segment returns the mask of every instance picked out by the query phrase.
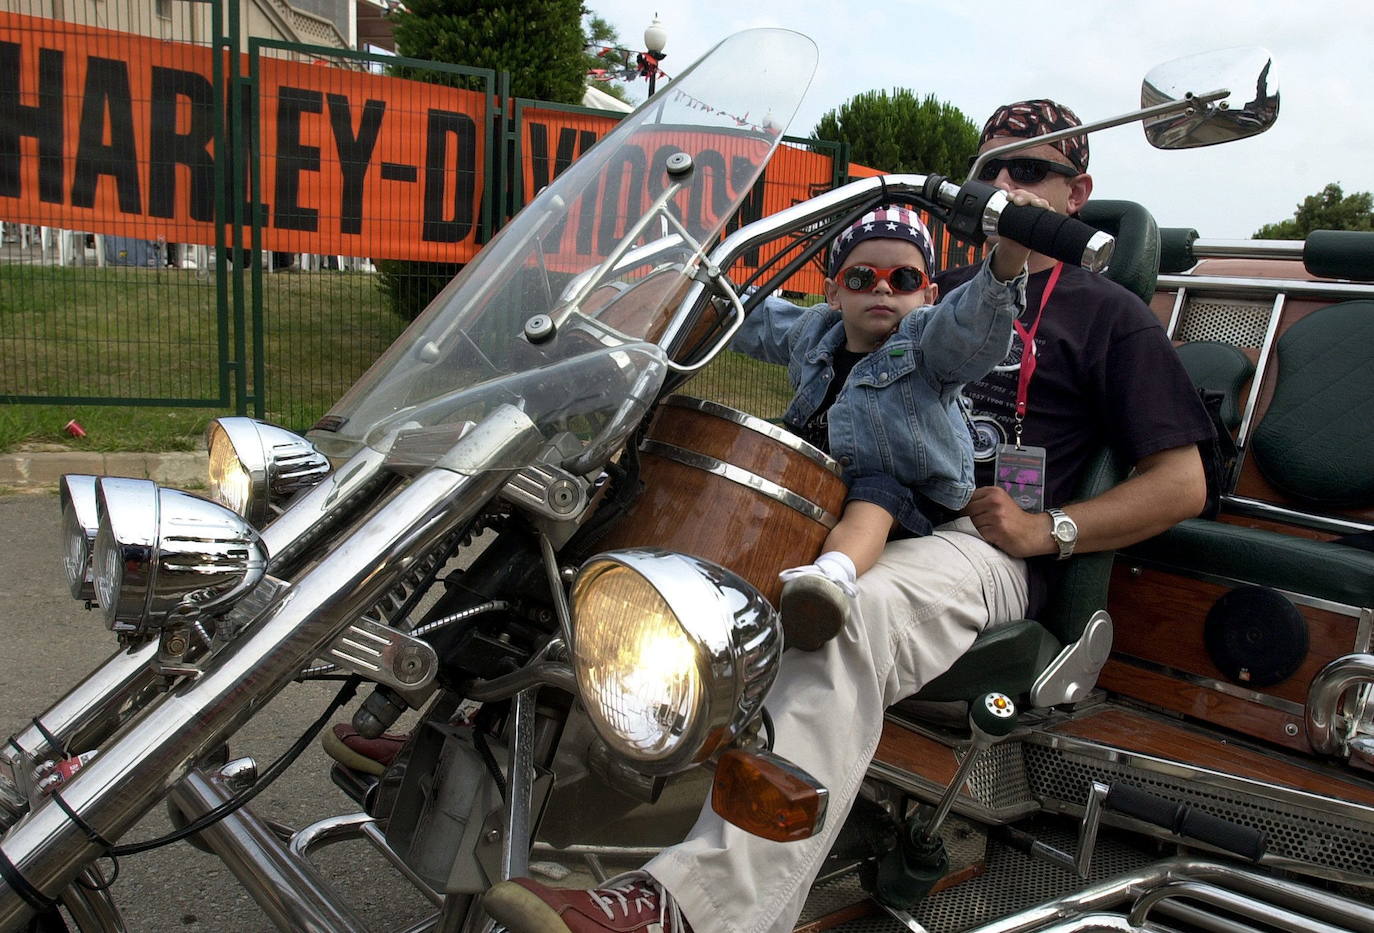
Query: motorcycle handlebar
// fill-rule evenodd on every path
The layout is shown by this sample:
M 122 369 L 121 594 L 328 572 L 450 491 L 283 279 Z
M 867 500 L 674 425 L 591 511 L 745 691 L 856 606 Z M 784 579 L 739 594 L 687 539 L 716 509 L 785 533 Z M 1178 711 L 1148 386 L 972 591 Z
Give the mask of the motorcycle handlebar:
M 1099 271 L 1108 264 L 1116 242 L 1113 237 L 1073 217 L 1029 205 L 1023 206 L 1008 202 L 998 216 L 997 233 L 1026 246 L 1034 251 L 1062 261 L 1078 264 L 1093 271 Z
M 1061 261 L 1076 264 L 1095 272 L 1103 270 L 1109 262 L 1115 245 L 1114 237 L 1074 218 L 1037 207 L 1014 205 L 1003 191 L 987 183 L 971 180 L 966 182 L 950 197 L 948 185 L 941 186 L 938 195 L 942 201 L 951 200 L 949 224 L 955 231 L 978 242 L 991 235 L 1005 236 L 1037 252 Z

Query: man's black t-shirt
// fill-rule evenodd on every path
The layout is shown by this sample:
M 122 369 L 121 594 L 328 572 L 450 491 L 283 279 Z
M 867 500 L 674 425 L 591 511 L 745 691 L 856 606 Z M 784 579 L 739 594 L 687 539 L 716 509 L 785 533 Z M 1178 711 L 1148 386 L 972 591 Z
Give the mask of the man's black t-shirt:
M 1023 443 L 1046 448 L 1045 507 L 1060 506 L 1071 500 L 1085 466 L 1107 444 L 1131 465 L 1156 452 L 1209 439 L 1213 428 L 1186 373 L 1153 312 L 1136 296 L 1105 277 L 1065 264 L 1045 309 L 1034 338 L 1037 364 L 1028 388 Z M 983 379 L 964 388 L 972 404 L 978 486 L 992 485 L 996 444 L 1013 442 L 1019 365 L 1023 349 L 1020 336 L 1014 334 L 1012 348 L 1004 363 Z M 1046 594 L 1062 567 L 1052 556 L 1028 560 L 1031 618 L 1044 606 Z M 1029 332 L 1035 320 L 1050 271 L 1030 275 L 1021 325 Z M 942 272 L 935 279 L 943 295 L 973 276 L 977 265 Z

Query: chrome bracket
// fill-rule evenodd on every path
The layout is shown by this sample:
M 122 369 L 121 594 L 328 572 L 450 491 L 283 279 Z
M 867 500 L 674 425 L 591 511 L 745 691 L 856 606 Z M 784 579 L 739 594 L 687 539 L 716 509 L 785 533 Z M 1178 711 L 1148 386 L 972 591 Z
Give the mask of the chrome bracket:
M 433 647 L 427 642 L 363 616 L 356 620 L 338 636 L 326 651 L 324 658 L 367 679 L 394 689 L 413 705 L 418 705 L 433 688 L 437 671 L 437 655 Z

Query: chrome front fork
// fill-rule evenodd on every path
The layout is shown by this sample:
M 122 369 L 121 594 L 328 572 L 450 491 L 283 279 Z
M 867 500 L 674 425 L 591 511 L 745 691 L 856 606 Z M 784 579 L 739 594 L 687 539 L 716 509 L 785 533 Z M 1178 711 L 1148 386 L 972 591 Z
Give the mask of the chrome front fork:
M 437 541 L 471 519 L 510 477 L 507 471 L 473 471 L 472 464 L 525 462 L 538 447 L 542 435 L 523 413 L 505 405 L 467 435 L 434 468 L 418 476 L 380 511 L 370 516 L 267 607 L 236 640 L 214 657 L 201 675 L 151 703 L 112 737 L 100 754 L 62 787 L 63 804 L 80 818 L 81 826 L 52 799 L 36 807 L 6 833 L 0 852 L 6 863 L 5 880 L 0 883 L 0 929 L 12 929 L 65 888 L 89 861 L 103 853 L 92 832 L 107 840 L 118 839 L 179 780 L 198 756 L 225 741 L 346 626 L 392 587 L 414 555 L 426 553 Z

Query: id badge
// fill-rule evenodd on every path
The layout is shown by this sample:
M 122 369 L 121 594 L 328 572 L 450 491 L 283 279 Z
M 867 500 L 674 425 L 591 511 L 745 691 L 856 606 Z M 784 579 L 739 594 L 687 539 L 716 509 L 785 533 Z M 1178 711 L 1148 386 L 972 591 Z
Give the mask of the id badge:
M 1015 445 L 1003 444 L 997 447 L 995 470 L 995 484 L 1004 489 L 1018 506 L 1028 512 L 1042 512 L 1044 507 L 1044 495 L 1046 452 L 1044 447 L 1027 445 L 1018 449 Z

